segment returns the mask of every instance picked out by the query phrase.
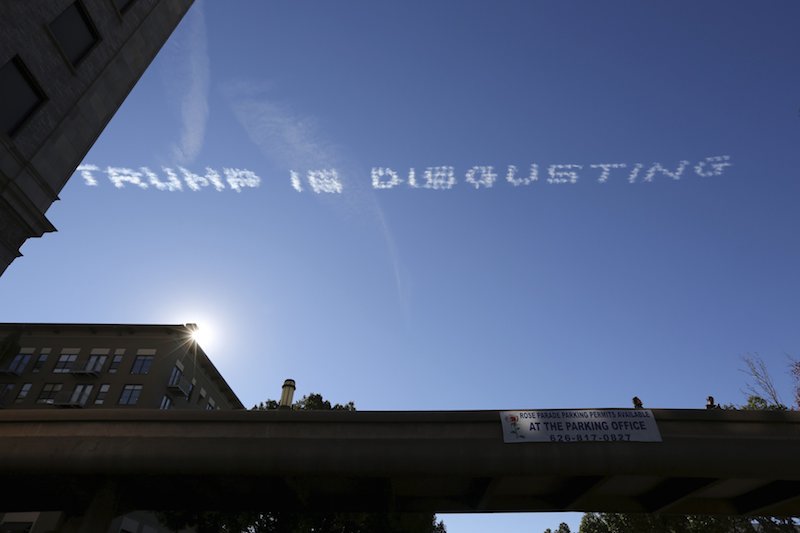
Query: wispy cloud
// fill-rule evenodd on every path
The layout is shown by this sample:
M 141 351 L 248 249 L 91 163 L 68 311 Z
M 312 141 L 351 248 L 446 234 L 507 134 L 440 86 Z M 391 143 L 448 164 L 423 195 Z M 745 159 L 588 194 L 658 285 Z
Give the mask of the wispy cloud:
M 253 143 L 257 146 L 264 156 L 274 164 L 303 172 L 309 169 L 333 168 L 340 164 L 341 160 L 335 147 L 320 134 L 315 120 L 297 113 L 290 106 L 277 102 L 268 95 L 269 87 L 246 82 L 229 83 L 223 90 L 237 120 L 242 126 Z
M 202 148 L 204 140 L 209 111 L 208 101 L 210 72 L 205 19 L 203 1 L 197 1 L 187 14 L 184 27 L 169 41 L 166 50 L 167 56 L 166 67 L 163 73 L 169 99 L 176 102 L 180 110 L 181 128 L 180 139 L 172 148 L 172 156 L 175 163 L 186 165 L 193 162 Z
M 400 308 L 409 323 L 408 302 L 399 254 L 385 214 L 374 194 L 370 181 L 347 179 L 353 169 L 359 167 L 345 155 L 343 150 L 329 141 L 313 118 L 299 113 L 289 105 L 279 102 L 270 97 L 270 85 L 239 81 L 225 86 L 223 91 L 236 118 L 250 139 L 273 165 L 286 168 L 287 174 L 287 185 L 299 193 L 338 193 L 334 205 L 337 210 L 346 209 L 351 217 L 355 212 L 370 219 L 380 233 L 385 244 Z M 326 194 L 313 194 L 315 198 L 323 201 L 332 195 Z M 335 169 L 344 169 L 341 174 Z M 347 194 L 341 194 L 345 188 Z

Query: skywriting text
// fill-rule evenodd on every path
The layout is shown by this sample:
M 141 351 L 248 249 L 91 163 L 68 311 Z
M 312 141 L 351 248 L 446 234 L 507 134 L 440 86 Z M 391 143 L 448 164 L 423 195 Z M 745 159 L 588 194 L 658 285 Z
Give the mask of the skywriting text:
M 371 167 L 369 179 L 373 190 L 404 189 L 450 190 L 462 182 L 468 188 L 489 189 L 500 183 L 514 188 L 531 186 L 541 183 L 549 185 L 574 185 L 580 182 L 593 182 L 603 184 L 616 181 L 630 184 L 650 183 L 663 179 L 676 181 L 693 175 L 702 178 L 722 175 L 732 164 L 730 155 L 707 156 L 697 161 L 683 160 L 670 164 L 655 162 L 647 164 L 637 163 L 550 164 L 541 166 L 533 162 L 524 170 L 512 164 L 500 170 L 488 165 L 473 166 L 462 172 L 457 172 L 454 166 L 431 166 L 418 171 L 413 167 L 402 173 L 390 167 Z M 175 169 L 162 166 L 159 174 L 148 167 L 133 168 L 110 166 L 103 168 L 90 164 L 81 164 L 77 169 L 87 186 L 98 186 L 101 173 L 105 175 L 115 188 L 152 189 L 171 192 L 213 190 L 219 192 L 229 189 L 236 192 L 261 186 L 261 178 L 251 170 L 236 168 L 223 168 L 221 172 L 207 166 L 201 175 L 178 165 Z M 301 193 L 307 191 L 317 194 L 342 194 L 347 183 L 335 168 L 309 169 L 303 174 L 294 170 L 289 171 L 289 183 L 294 190 Z
M 221 173 L 207 166 L 203 175 L 197 174 L 183 167 L 177 167 L 177 172 L 170 167 L 162 167 L 162 175 L 157 174 L 147 167 L 141 167 L 135 170 L 130 168 L 109 166 L 101 170 L 97 165 L 84 164 L 77 167 L 87 186 L 98 186 L 98 172 L 104 173 L 115 187 L 120 189 L 130 186 L 142 189 L 153 188 L 162 191 L 176 192 L 184 190 L 184 185 L 188 190 L 197 192 L 206 189 L 213 189 L 220 192 L 228 188 L 239 193 L 245 188 L 254 188 L 259 187 L 261 178 L 250 170 L 234 168 L 223 168 Z
M 414 167 L 402 174 L 393 168 L 385 167 L 372 167 L 370 176 L 373 189 L 389 189 L 402 188 L 440 190 L 449 190 L 457 185 L 460 177 L 467 187 L 489 189 L 502 182 L 514 187 L 530 186 L 540 182 L 555 185 L 576 184 L 580 181 L 595 181 L 602 184 L 614 180 L 622 180 L 630 184 L 654 182 L 658 178 L 677 180 L 692 173 L 699 177 L 719 176 L 732 164 L 728 155 L 706 157 L 693 163 L 688 160 L 681 160 L 671 165 L 654 162 L 649 164 L 637 163 L 598 163 L 586 165 L 574 164 L 553 164 L 541 167 L 533 162 L 524 172 L 515 165 L 507 165 L 503 176 L 492 166 L 473 166 L 458 177 L 454 166 L 440 166 L 428 167 L 418 173 Z M 315 193 L 342 193 L 344 185 L 339 173 L 335 168 L 307 170 L 304 181 L 298 171 L 290 170 L 290 184 L 298 192 L 309 190 Z

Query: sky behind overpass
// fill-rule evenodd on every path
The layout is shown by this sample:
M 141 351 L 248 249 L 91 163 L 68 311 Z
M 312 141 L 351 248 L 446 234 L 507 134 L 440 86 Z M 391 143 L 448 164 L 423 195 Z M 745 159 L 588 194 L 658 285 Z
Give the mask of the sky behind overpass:
M 387 2 L 200 2 L 195 5 L 83 161 L 91 180 L 76 173 L 47 215 L 60 232 L 29 241 L 0 281 L 0 320 L 10 322 L 197 323 L 211 335 L 202 344 L 246 406 L 278 395 L 283 378 L 295 378 L 299 394 L 318 391 L 336 402 L 354 401 L 359 409 L 493 409 L 559 407 L 627 407 L 635 394 L 649 407 L 701 408 L 710 393 L 722 402 L 743 402 L 742 354 L 760 353 L 790 402 L 785 353 L 799 354 L 800 186 L 800 34 L 795 30 L 800 8 L 795 2 L 487 2 L 451 0 Z M 450 531 L 537 531 L 580 519 L 574 515 L 446 517 Z M 179 166 L 201 177 L 219 174 L 221 187 L 184 176 Z M 225 178 L 240 177 L 237 193 Z

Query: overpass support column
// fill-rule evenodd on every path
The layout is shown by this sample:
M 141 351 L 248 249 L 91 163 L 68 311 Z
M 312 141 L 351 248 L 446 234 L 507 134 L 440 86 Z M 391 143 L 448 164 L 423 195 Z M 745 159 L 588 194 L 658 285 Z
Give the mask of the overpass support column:
M 99 486 L 92 499 L 82 515 L 73 515 L 68 517 L 60 533 L 98 533 L 107 531 L 112 520 L 120 513 L 119 499 L 119 492 L 116 482 L 108 481 Z

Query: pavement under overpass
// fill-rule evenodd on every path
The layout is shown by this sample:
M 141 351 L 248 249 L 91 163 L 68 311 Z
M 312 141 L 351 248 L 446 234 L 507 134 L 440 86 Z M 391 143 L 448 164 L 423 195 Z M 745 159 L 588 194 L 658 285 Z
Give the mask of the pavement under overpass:
M 296 508 L 320 510 L 474 512 L 545 511 L 586 511 L 769 515 L 800 515 L 800 412 L 653 409 L 663 442 L 576 442 L 504 443 L 499 411 L 405 412 L 214 411 L 210 412 L 130 410 L 0 410 L 0 511 L 64 510 L 75 516 L 101 509 L 118 514 L 130 509 L 249 509 Z

